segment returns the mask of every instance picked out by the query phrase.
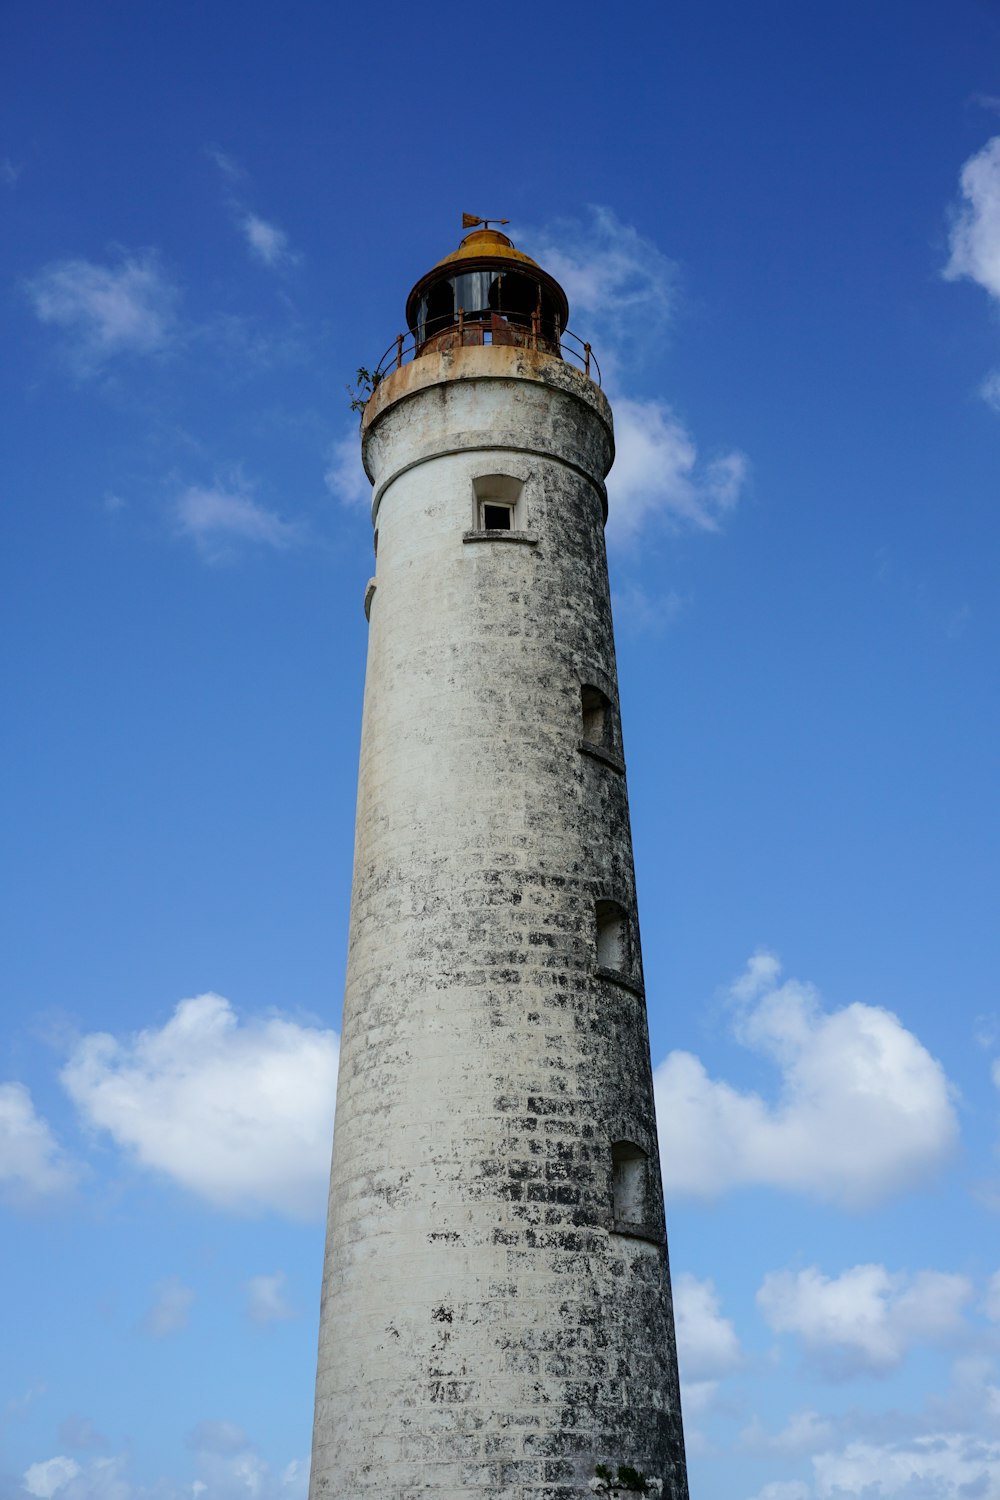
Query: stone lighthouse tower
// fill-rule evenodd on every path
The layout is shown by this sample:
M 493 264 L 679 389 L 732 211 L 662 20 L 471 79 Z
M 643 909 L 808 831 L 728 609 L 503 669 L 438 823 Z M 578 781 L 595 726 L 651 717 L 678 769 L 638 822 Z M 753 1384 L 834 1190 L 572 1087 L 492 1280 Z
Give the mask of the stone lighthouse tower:
M 688 1496 L 604 533 L 607 473 L 613 460 L 612 416 L 587 345 L 571 362 L 567 299 L 556 281 L 498 231 L 476 231 L 413 287 L 406 309 L 408 327 L 362 415 L 362 457 L 372 484 L 377 567 L 364 599 L 369 625 L 349 949 L 323 1291 L 310 1499 L 565 1500 L 586 1495 L 596 1464 L 634 1466 L 676 1500 Z

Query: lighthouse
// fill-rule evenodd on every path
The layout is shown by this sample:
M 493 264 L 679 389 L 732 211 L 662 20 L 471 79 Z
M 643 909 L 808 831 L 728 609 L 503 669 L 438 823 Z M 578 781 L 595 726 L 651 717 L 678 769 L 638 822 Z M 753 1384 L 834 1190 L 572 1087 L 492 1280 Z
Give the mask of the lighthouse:
M 363 597 L 369 621 L 348 958 L 323 1285 L 310 1499 L 566 1500 L 587 1495 L 597 1467 L 635 1469 L 669 1500 L 688 1497 L 604 526 L 614 445 L 612 416 L 591 348 L 569 334 L 567 297 L 557 282 L 501 232 L 480 227 L 416 283 L 405 306 L 408 332 L 393 344 L 362 415 L 362 460 L 372 484 L 376 567 Z

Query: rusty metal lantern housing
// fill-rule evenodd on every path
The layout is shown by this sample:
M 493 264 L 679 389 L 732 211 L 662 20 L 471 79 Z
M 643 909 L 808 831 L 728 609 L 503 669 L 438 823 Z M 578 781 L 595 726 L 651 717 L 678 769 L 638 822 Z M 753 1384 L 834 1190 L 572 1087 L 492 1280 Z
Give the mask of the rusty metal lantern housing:
M 406 315 L 418 355 L 460 346 L 502 344 L 536 348 L 561 358 L 560 341 L 568 321 L 568 301 L 561 286 L 528 256 L 514 247 L 508 236 L 491 229 L 479 229 L 464 237 L 458 249 L 441 261 L 416 283 L 407 300 Z

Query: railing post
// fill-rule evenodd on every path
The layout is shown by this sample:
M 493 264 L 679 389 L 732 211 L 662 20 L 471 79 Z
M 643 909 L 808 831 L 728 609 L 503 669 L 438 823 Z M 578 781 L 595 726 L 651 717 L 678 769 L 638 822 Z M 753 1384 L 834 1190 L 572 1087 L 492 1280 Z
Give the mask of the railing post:
M 585 373 L 589 378 L 590 374 L 590 367 L 591 345 L 585 341 L 584 345 L 585 361 Z
M 458 338 L 460 347 L 464 347 L 464 308 L 460 307 L 458 314 Z
M 396 345 L 396 367 L 397 371 L 401 367 L 402 359 L 404 335 L 402 333 L 397 336 Z
M 539 327 L 539 311 L 536 309 L 532 311 L 532 347 L 536 352 L 538 347 Z

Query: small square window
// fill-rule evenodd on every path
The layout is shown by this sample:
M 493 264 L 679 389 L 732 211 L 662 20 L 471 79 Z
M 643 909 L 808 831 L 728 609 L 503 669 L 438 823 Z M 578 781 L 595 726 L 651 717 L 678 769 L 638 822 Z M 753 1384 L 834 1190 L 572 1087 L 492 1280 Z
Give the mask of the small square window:
M 490 530 L 511 530 L 513 517 L 512 506 L 483 502 L 481 506 L 481 519 L 483 528 Z
M 476 506 L 476 518 L 474 524 L 484 531 L 513 531 L 523 528 L 525 523 L 521 502 L 522 482 L 510 475 L 494 475 L 477 476 L 473 481 Z

